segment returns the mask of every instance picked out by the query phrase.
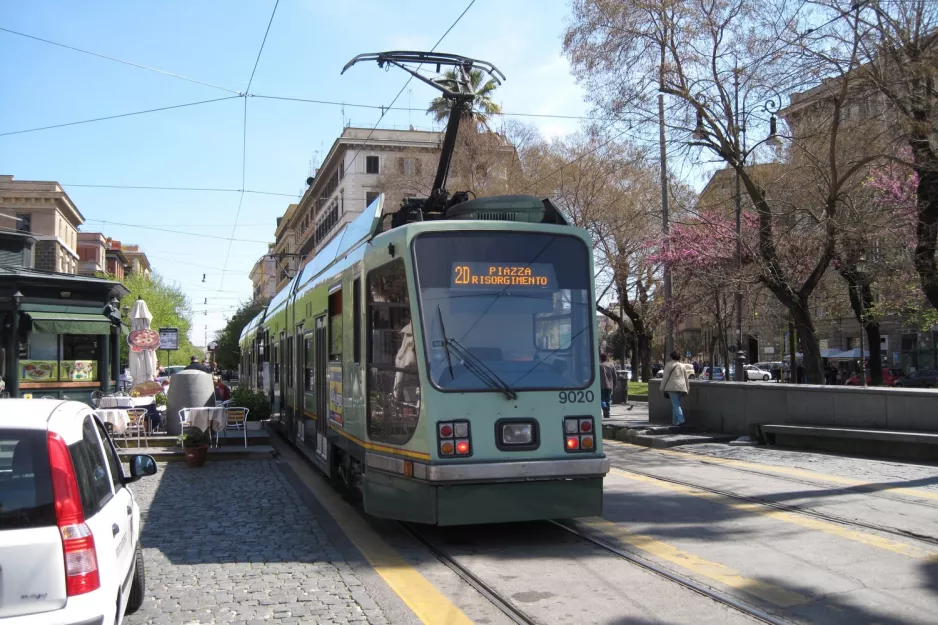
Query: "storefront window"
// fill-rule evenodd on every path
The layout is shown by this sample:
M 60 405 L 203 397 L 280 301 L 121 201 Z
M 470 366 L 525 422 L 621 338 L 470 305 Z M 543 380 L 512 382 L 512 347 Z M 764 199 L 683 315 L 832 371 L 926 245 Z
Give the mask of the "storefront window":
M 63 335 L 63 346 L 62 360 L 96 360 L 97 356 L 97 336 L 93 335 Z
M 28 358 L 31 360 L 58 360 L 58 342 L 59 336 L 54 334 L 30 333 L 29 340 Z

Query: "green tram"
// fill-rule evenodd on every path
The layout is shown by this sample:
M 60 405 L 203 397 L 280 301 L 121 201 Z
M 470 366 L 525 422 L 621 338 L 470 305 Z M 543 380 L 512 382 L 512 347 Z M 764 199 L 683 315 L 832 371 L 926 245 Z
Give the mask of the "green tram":
M 435 210 L 428 200 L 406 200 L 385 230 L 383 195 L 336 235 L 244 330 L 241 337 L 242 379 L 269 394 L 275 426 L 326 475 L 361 493 L 365 511 L 373 516 L 438 525 L 456 525 L 601 515 L 603 478 L 610 465 L 602 451 L 600 395 L 591 239 L 586 231 L 572 226 L 550 202 L 523 195 L 470 199 L 456 195 Z

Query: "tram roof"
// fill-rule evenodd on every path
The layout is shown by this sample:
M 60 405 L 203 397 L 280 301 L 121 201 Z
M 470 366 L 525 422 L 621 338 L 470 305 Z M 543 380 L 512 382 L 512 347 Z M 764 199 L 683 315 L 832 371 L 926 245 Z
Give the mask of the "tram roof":
M 266 309 L 259 312 L 243 329 L 240 337 L 242 340 L 253 332 L 255 332 L 262 321 L 266 313 Z

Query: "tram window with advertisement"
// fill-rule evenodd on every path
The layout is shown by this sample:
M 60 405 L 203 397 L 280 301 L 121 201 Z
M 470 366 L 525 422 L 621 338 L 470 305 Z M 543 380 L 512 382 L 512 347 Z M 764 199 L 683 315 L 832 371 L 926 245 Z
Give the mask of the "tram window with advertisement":
M 309 332 L 304 337 L 305 362 L 304 380 L 304 388 L 306 392 L 314 392 L 315 388 L 315 358 L 313 333 Z
M 403 444 L 410 440 L 416 430 L 420 404 L 419 384 L 416 361 L 416 354 L 404 260 L 398 259 L 370 272 L 367 277 L 368 331 L 367 352 L 368 386 L 367 424 L 369 437 L 374 440 L 397 444 Z
M 426 357 L 432 385 L 443 391 L 468 391 L 495 390 L 484 368 L 515 390 L 582 389 L 593 383 L 594 369 L 592 326 L 594 307 L 591 300 L 591 277 L 588 248 L 581 239 L 567 235 L 513 232 L 442 232 L 419 235 L 413 245 Z

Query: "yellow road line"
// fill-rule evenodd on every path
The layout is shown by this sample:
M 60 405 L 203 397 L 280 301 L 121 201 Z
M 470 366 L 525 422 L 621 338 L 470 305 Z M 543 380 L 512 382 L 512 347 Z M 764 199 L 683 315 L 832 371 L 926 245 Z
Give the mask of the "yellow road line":
M 280 446 L 283 456 L 299 478 L 310 490 L 376 571 L 425 625 L 473 625 L 472 621 L 431 583 L 412 567 L 371 529 L 354 509 L 321 480 L 310 475 L 309 466 L 302 461 L 294 450 Z
M 902 555 L 910 558 L 921 559 L 935 557 L 935 552 L 868 533 L 852 530 L 840 525 L 791 512 L 774 509 L 760 504 L 737 501 L 722 495 L 690 487 L 680 485 L 637 474 L 614 467 L 611 472 L 622 477 L 667 490 L 716 502 L 736 510 L 759 515 L 789 523 Z
M 588 527 L 662 560 L 679 566 L 701 576 L 708 578 L 729 587 L 780 607 L 786 608 L 810 603 L 810 598 L 800 594 L 760 580 L 746 577 L 737 571 L 718 563 L 707 560 L 646 535 L 633 533 L 621 525 L 600 519 L 579 520 L 578 525 Z
M 673 456 L 708 464 L 728 466 L 744 469 L 751 469 L 781 475 L 786 475 L 854 487 L 861 487 L 881 491 L 896 493 L 928 500 L 938 501 L 938 493 L 924 490 L 906 487 L 893 487 L 835 475 L 826 474 L 810 470 L 764 464 L 740 460 L 701 455 L 690 452 L 656 449 L 654 453 Z M 636 446 L 618 441 L 603 441 L 606 445 L 636 447 Z

